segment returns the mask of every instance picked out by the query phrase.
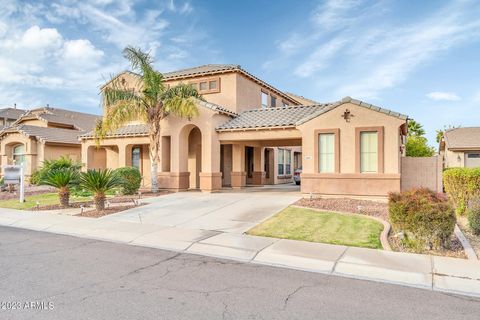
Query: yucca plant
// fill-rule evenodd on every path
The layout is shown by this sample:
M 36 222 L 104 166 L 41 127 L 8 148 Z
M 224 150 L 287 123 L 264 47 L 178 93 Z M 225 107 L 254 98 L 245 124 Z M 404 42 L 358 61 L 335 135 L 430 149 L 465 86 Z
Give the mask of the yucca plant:
M 114 170 L 108 169 L 90 169 L 86 172 L 83 172 L 80 177 L 80 182 L 82 187 L 87 190 L 92 192 L 94 195 L 94 201 L 95 207 L 97 211 L 102 211 L 105 209 L 105 205 L 106 193 L 111 190 L 121 185 L 122 180 L 118 174 Z
M 77 183 L 79 178 L 79 172 L 72 168 L 62 168 L 58 169 L 48 171 L 42 178 L 43 179 L 39 182 L 44 185 L 48 185 L 54 187 L 58 189 L 59 200 L 62 207 L 69 207 L 70 187 Z

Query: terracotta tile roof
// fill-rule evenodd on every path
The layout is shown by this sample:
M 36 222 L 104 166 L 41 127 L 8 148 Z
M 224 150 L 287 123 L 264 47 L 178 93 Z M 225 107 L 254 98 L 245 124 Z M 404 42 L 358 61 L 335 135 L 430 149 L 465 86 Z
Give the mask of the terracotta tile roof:
M 395 117 L 406 120 L 407 116 L 399 113 L 375 106 L 346 96 L 344 99 L 333 103 L 318 104 L 299 106 L 291 106 L 276 108 L 256 109 L 244 111 L 238 116 L 217 127 L 217 131 L 230 130 L 237 130 L 263 128 L 288 127 L 294 127 L 302 124 L 345 103 L 350 103 Z
M 169 72 L 162 73 L 166 81 L 170 81 L 177 80 L 199 76 L 208 75 L 213 75 L 226 72 L 238 72 L 249 78 L 255 82 L 258 83 L 274 92 L 280 96 L 285 99 L 299 104 L 299 102 L 293 97 L 284 93 L 266 82 L 256 77 L 243 69 L 242 69 L 240 65 L 232 64 L 208 64 Z M 140 75 L 134 72 L 130 71 L 123 71 L 117 75 L 101 86 L 101 89 L 105 88 L 109 83 L 123 74 L 127 73 L 135 76 L 140 78 Z
M 107 137 L 116 137 L 137 136 L 144 136 L 148 135 L 148 128 L 146 124 L 130 124 L 132 125 L 127 125 L 119 128 L 113 133 L 108 134 Z M 95 132 L 91 131 L 89 132 L 84 134 L 79 137 L 81 138 L 92 138 L 94 137 L 94 133 Z
M 230 64 L 206 64 L 208 65 L 203 65 L 179 70 L 165 73 L 163 74 L 165 79 L 168 80 L 172 78 L 191 76 L 207 74 L 218 72 L 226 71 L 237 70 L 241 69 L 240 65 Z
M 324 105 L 298 106 L 291 106 L 275 108 L 258 109 L 248 110 L 243 112 L 237 117 L 217 127 L 217 130 L 227 130 L 236 129 L 257 128 L 284 127 L 295 127 L 297 123 L 308 116 L 321 111 L 330 105 L 326 104 Z
M 199 100 L 197 100 L 198 105 L 212 110 L 221 113 L 231 116 L 238 116 L 238 114 L 224 107 L 210 102 Z
M 466 127 L 464 128 L 458 128 L 447 130 L 444 134 L 444 138 L 445 144 L 447 149 L 480 149 L 480 127 Z
M 38 140 L 42 142 L 64 143 L 69 144 L 81 144 L 78 140 L 78 136 L 83 133 L 82 131 L 66 129 L 52 128 L 36 126 L 28 125 L 20 125 L 15 128 L 10 128 L 10 130 L 16 130 L 21 133 L 29 137 L 34 137 Z
M 113 133 L 108 134 L 107 137 L 111 137 L 134 136 L 144 136 L 148 135 L 148 129 L 147 125 L 143 124 L 134 124 L 128 125 L 122 127 L 118 129 Z M 239 115 L 219 105 L 201 100 L 197 100 L 198 106 L 202 107 L 230 116 L 237 116 Z M 91 131 L 80 136 L 80 138 L 93 138 L 95 132 Z
M 311 99 L 307 98 L 303 96 L 294 94 L 289 92 L 286 92 L 286 94 L 296 100 L 301 102 L 305 101 L 304 105 L 305 104 L 321 104 L 321 103 Z
M 79 112 L 56 108 L 48 107 L 43 108 L 39 108 L 35 109 L 29 111 L 17 120 L 13 125 L 20 124 L 23 119 L 38 119 L 47 122 L 59 124 L 70 125 L 77 129 L 77 130 L 86 131 L 92 130 L 95 126 L 97 120 L 102 118 L 101 116 Z
M 0 118 L 17 119 L 25 113 L 28 111 L 20 109 L 9 107 L 6 108 L 0 108 Z

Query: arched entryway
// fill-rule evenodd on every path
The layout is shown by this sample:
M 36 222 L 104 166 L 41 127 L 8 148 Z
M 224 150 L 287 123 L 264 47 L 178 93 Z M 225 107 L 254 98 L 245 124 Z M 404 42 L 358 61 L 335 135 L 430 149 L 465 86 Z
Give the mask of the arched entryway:
M 188 166 L 187 164 L 189 175 L 189 189 L 200 189 L 200 174 L 202 166 L 202 137 L 200 129 L 195 126 L 190 130 L 188 137 Z

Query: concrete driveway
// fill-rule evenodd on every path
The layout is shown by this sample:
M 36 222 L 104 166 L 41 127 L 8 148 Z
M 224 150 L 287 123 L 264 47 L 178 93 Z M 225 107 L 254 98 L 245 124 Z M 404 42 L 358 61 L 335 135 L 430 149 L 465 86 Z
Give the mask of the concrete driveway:
M 242 233 L 301 198 L 299 187 L 290 184 L 286 185 L 257 187 L 250 187 L 240 191 L 227 190 L 219 193 L 183 192 L 175 193 L 148 200 L 150 204 L 101 218 L 105 220 L 124 221 L 190 229 L 197 229 L 236 233 Z

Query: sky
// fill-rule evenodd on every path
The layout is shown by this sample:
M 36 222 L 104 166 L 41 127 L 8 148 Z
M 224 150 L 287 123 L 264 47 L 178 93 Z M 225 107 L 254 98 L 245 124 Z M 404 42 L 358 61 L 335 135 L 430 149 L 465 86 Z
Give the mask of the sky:
M 101 114 L 99 87 L 113 75 L 130 67 L 122 55 L 122 49 L 128 45 L 139 47 L 151 53 L 155 60 L 155 67 L 162 72 L 211 63 L 239 64 L 244 69 L 281 90 L 301 95 L 319 102 L 331 102 L 349 96 L 405 114 L 424 125 L 431 145 L 435 145 L 435 130 L 449 125 L 462 126 L 480 126 L 480 1 L 337 0 L 316 1 L 256 0 L 231 1 L 213 0 L 174 0 L 136 1 L 130 0 L 34 1 L 0 0 L 0 107 L 13 106 L 28 109 L 46 105 L 90 113 Z

